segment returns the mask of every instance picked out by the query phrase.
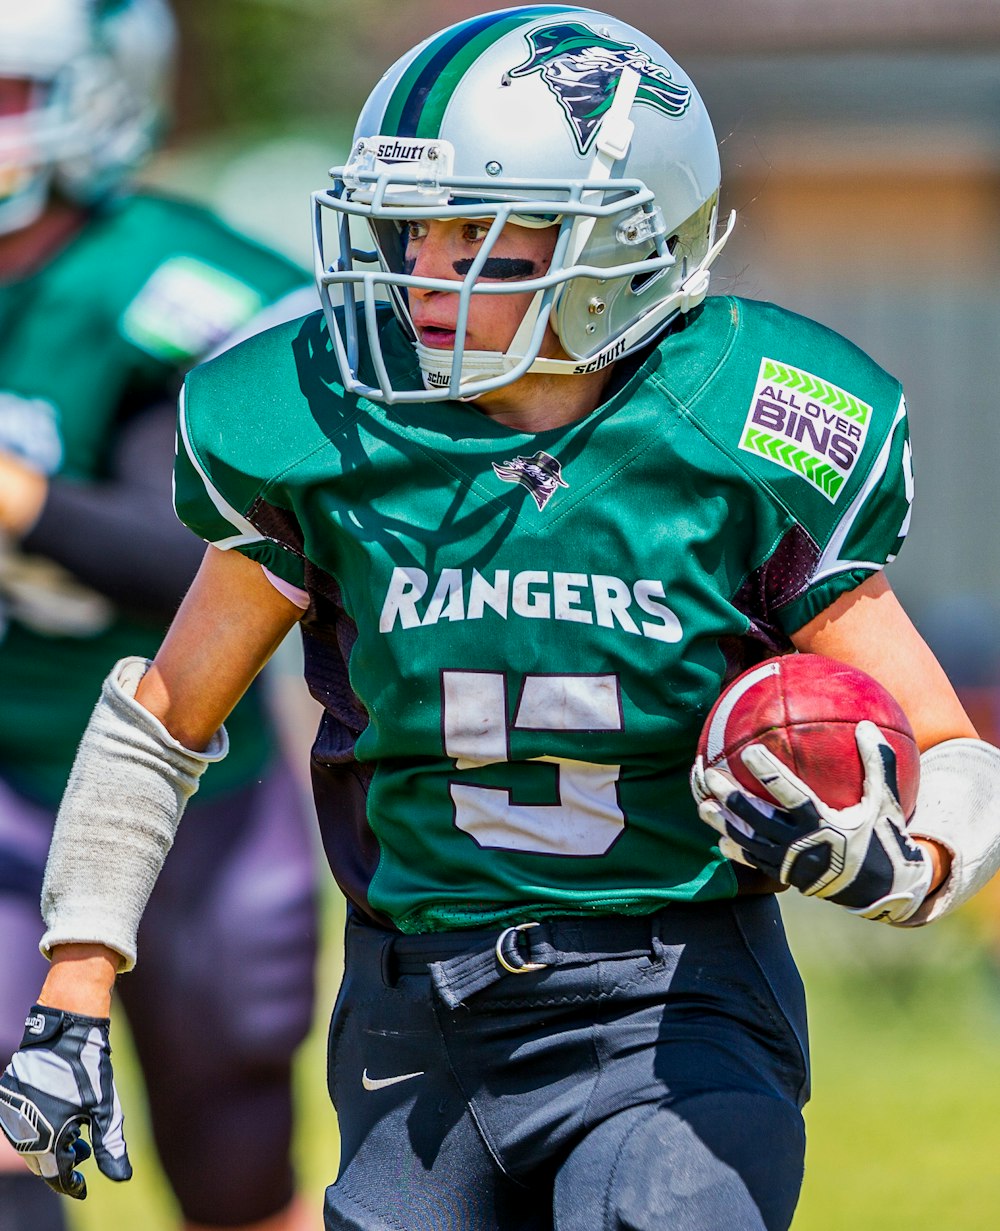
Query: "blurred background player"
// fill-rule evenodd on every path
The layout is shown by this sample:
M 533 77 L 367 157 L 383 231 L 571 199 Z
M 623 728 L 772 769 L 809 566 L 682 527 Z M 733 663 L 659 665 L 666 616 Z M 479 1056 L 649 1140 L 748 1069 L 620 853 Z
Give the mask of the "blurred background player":
M 162 0 L 0 0 L 0 937 L 0 1070 L 18 1045 L 27 1004 L 46 965 L 32 943 L 39 930 L 39 892 L 55 807 L 107 663 L 137 645 L 152 653 L 199 563 L 204 546 L 174 518 L 170 497 L 176 395 L 182 371 L 276 299 L 304 285 L 305 275 L 293 264 L 235 233 L 200 207 L 128 189 L 128 178 L 153 146 L 163 121 L 175 35 L 173 19 Z M 122 996 L 146 1079 L 155 1141 L 187 1226 L 250 1226 L 285 1231 L 309 1225 L 295 1196 L 290 1154 L 292 1055 L 311 1024 L 316 928 L 312 851 L 299 789 L 283 761 L 258 689 L 239 707 L 237 751 L 209 777 L 145 922 L 143 970 L 122 985 Z M 0 1142 L 0 1228 L 5 1231 L 56 1231 L 64 1226 L 65 1202 L 32 1177 L 5 1142 Z

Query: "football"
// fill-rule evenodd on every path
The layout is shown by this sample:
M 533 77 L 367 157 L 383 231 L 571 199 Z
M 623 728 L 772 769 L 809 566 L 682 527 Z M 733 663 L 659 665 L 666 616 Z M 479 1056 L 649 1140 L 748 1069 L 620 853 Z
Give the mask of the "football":
M 818 654 L 791 654 L 764 661 L 740 675 L 723 690 L 705 721 L 698 748 L 706 766 L 728 771 L 747 791 L 766 799 L 766 791 L 743 764 L 739 754 L 749 743 L 762 743 L 832 808 L 841 809 L 859 802 L 863 788 L 863 770 L 855 739 L 855 724 L 867 718 L 879 727 L 896 754 L 900 800 L 906 819 L 913 813 L 919 782 L 919 753 L 910 724 L 898 703 L 882 685 L 863 671 Z

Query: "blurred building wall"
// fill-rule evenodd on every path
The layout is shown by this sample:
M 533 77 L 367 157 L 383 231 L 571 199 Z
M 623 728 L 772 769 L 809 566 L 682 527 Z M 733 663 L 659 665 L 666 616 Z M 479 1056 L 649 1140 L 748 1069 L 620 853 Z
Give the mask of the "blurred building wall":
M 958 590 L 995 606 L 1000 598 L 1000 537 L 994 531 L 999 506 L 993 469 L 1000 454 L 1000 418 L 995 407 L 1000 375 L 1000 48 L 991 51 L 801 52 L 782 57 L 708 57 L 691 67 L 718 122 L 724 161 L 725 207 L 740 210 L 740 222 L 715 287 L 770 300 L 819 319 L 853 339 L 902 380 L 910 409 L 917 484 L 911 538 L 889 576 L 918 620 L 945 595 Z

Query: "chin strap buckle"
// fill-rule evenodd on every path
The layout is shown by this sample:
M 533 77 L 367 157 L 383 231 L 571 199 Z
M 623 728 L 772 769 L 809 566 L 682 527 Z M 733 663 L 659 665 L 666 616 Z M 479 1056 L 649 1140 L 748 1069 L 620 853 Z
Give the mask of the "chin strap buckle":
M 702 303 L 707 294 L 710 283 L 710 271 L 703 268 L 695 271 L 693 275 L 683 283 L 679 289 L 679 311 L 683 314 L 688 312 Z
M 700 264 L 681 285 L 678 290 L 679 312 L 686 313 L 700 305 L 707 294 L 710 282 L 710 268 L 730 237 L 735 227 L 737 215 L 734 209 L 729 216 L 724 233 L 715 242 L 709 250 Z

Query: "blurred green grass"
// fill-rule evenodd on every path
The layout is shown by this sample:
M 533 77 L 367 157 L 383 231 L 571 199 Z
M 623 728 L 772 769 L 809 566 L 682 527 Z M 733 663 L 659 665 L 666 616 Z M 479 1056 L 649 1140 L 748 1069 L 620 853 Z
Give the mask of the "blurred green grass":
M 794 950 L 802 968 L 809 998 L 814 1097 L 806 1112 L 808 1139 L 805 1184 L 793 1231 L 927 1231 L 993 1231 L 1000 1206 L 1000 976 L 993 950 L 982 934 L 997 931 L 990 898 L 927 929 L 895 929 L 852 918 L 832 906 L 787 896 L 783 906 Z
M 852 919 L 828 904 L 805 902 L 785 895 L 783 905 L 794 949 L 802 967 L 810 999 L 814 1097 L 807 1109 L 808 1147 L 806 1180 L 793 1231 L 995 1231 L 1000 1200 L 1000 976 L 972 923 L 962 916 L 914 933 Z M 176 1226 L 174 1209 L 153 1155 L 141 1109 L 140 1084 L 121 1021 L 115 1027 L 116 1062 L 136 1176 L 131 1183 L 117 1186 L 92 1173 L 88 1200 L 71 1206 L 74 1231 L 169 1231 Z M 327 906 L 317 1022 L 297 1061 L 298 1128 L 295 1151 L 305 1192 L 318 1208 L 337 1167 L 336 1123 L 325 1090 L 326 1023 L 340 976 L 340 906 L 331 896 Z

